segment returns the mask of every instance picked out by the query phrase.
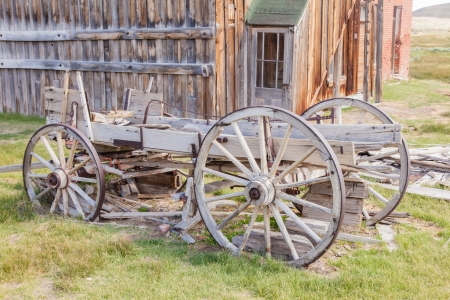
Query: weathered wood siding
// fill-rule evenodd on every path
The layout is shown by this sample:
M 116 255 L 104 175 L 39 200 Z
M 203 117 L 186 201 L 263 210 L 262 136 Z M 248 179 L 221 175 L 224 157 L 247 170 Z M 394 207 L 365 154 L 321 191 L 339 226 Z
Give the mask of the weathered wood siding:
M 121 106 L 124 88 L 145 90 L 150 77 L 154 77 L 152 92 L 164 94 L 164 100 L 169 104 L 197 112 L 213 114 L 220 113 L 216 108 L 215 73 L 215 56 L 216 16 L 215 1 L 202 0 L 45 0 L 5 0 L 0 2 L 0 103 L 0 111 L 44 115 L 44 87 L 50 85 L 60 86 L 65 70 L 81 70 L 90 105 L 96 109 L 109 109 Z M 194 113 L 185 112 L 166 106 L 166 111 L 178 116 L 197 117 Z M 73 78 L 70 83 L 70 88 L 78 88 Z M 205 69 L 210 74 L 206 77 L 202 76 Z
M 357 89 L 358 68 L 357 62 L 359 23 L 359 2 L 355 0 L 323 0 L 319 1 L 311 1 L 300 23 L 295 29 L 294 48 L 294 67 L 292 81 L 292 92 L 293 112 L 301 113 L 316 102 L 333 97 L 333 86 L 329 83 L 334 81 L 330 76 L 330 66 L 333 61 L 333 57 L 343 61 L 339 64 L 334 66 L 334 72 L 340 72 L 337 81 L 339 86 L 337 93 L 342 96 L 356 93 Z M 336 53 L 341 53 L 339 58 Z

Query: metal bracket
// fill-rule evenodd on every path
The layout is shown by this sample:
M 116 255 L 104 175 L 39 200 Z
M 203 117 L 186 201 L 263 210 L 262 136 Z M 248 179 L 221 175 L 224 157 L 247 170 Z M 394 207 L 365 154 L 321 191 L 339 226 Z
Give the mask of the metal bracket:
M 201 68 L 203 77 L 209 77 L 209 72 L 208 65 L 202 65 Z

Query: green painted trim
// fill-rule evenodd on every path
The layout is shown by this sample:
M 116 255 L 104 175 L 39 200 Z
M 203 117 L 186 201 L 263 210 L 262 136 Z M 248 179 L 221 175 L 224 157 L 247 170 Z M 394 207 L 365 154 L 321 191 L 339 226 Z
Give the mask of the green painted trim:
M 260 25 L 283 26 L 294 26 L 299 24 L 309 0 L 253 0 L 246 15 L 246 23 L 249 25 Z

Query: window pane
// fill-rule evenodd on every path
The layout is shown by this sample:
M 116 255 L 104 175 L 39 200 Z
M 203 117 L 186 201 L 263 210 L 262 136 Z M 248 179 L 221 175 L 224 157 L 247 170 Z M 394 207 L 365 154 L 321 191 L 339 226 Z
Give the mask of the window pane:
M 263 87 L 266 88 L 276 88 L 276 62 L 270 62 L 264 61 L 264 68 Z
M 276 60 L 277 58 L 277 33 L 265 33 L 264 44 L 264 60 Z
M 284 61 L 284 48 L 285 42 L 284 44 L 285 36 L 283 33 L 280 33 L 279 36 L 279 50 L 278 61 Z
M 263 38 L 263 34 L 262 32 L 258 32 L 257 37 L 257 59 L 262 59 L 262 50 Z
M 278 65 L 278 70 L 277 85 L 277 89 L 282 89 L 283 85 L 283 68 L 284 64 L 283 62 L 279 62 Z
M 261 87 L 262 70 L 262 61 L 258 61 L 256 62 L 257 64 L 256 83 L 256 87 Z

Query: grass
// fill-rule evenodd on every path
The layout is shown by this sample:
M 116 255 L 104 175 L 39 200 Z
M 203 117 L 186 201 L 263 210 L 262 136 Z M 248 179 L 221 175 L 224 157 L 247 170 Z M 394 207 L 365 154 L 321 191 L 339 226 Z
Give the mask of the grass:
M 204 242 L 188 245 L 176 239 L 150 239 L 148 231 L 130 228 L 96 227 L 58 217 L 37 215 L 39 209 L 31 206 L 24 193 L 20 172 L 0 175 L 0 299 L 55 299 L 60 298 L 83 299 L 329 299 L 450 299 L 450 249 L 443 244 L 450 238 L 450 202 L 412 195 L 407 195 L 399 206 L 398 211 L 408 211 L 413 217 L 409 223 L 396 225 L 398 250 L 390 253 L 384 245 L 369 247 L 359 244 L 336 243 L 320 263 L 335 270 L 322 276 L 320 266 L 314 269 L 296 269 L 276 260 L 265 260 L 256 254 L 245 257 L 236 257 Z M 450 144 L 449 123 L 450 114 L 448 93 L 450 85 L 431 76 L 431 80 L 415 79 L 384 87 L 384 101 L 394 103 L 406 109 L 425 109 L 423 113 L 410 120 L 399 115 L 393 117 L 414 130 L 405 132 L 408 143 Z M 40 118 L 0 114 L 0 160 L 2 165 L 21 163 L 23 153 L 30 135 L 45 122 Z M 420 65 L 427 56 L 446 54 L 450 44 L 446 38 L 422 37 L 412 39 L 417 49 L 412 51 L 412 69 Z M 442 107 L 437 117 L 428 118 L 426 109 Z M 332 254 L 344 249 L 346 254 L 337 256 Z M 355 250 L 347 251 L 342 246 L 351 246 Z M 391 191 L 381 190 L 386 197 Z M 210 181 L 218 180 L 211 176 Z
M 434 80 L 426 80 L 412 79 L 408 81 L 402 81 L 395 85 L 385 84 L 383 87 L 383 101 L 408 110 L 406 112 L 400 109 L 397 114 L 389 114 L 395 121 L 403 124 L 403 132 L 410 145 L 421 146 L 425 146 L 431 144 L 450 144 L 450 106 L 450 83 L 446 83 Z
M 314 299 L 335 298 L 349 299 L 362 298 L 368 299 L 391 298 L 428 298 L 445 299 L 450 297 L 448 286 L 450 271 L 449 249 L 442 246 L 450 236 L 450 206 L 448 202 L 408 195 L 398 210 L 409 211 L 414 217 L 434 224 L 432 231 L 408 224 L 396 226 L 399 249 L 391 253 L 382 246 L 367 248 L 363 245 L 351 245 L 357 249 L 339 258 L 332 255 L 321 260 L 336 271 L 323 276 L 315 271 L 292 268 L 276 260 L 265 260 L 256 254 L 245 257 L 236 257 L 204 242 L 192 246 L 175 239 L 149 239 L 146 231 L 135 229 L 100 228 L 57 217 L 39 216 L 26 198 L 21 181 L 20 173 L 0 174 L 0 241 L 0 297 L 5 299 L 16 298 L 32 298 L 145 299 L 199 299 L 203 298 L 226 299 L 277 299 L 310 298 Z M 19 163 L 28 139 L 26 126 L 9 137 L 9 146 L 17 150 L 8 154 L 8 162 Z M 26 123 L 37 128 L 41 124 L 39 120 Z M 339 242 L 331 249 L 331 253 L 337 252 L 336 248 L 346 243 Z
M 443 31 L 440 34 L 436 33 L 429 34 L 429 33 L 414 35 L 411 41 L 411 47 L 410 76 L 417 79 L 431 79 L 438 80 L 443 82 L 450 83 L 450 68 L 448 67 L 450 64 L 450 32 Z

